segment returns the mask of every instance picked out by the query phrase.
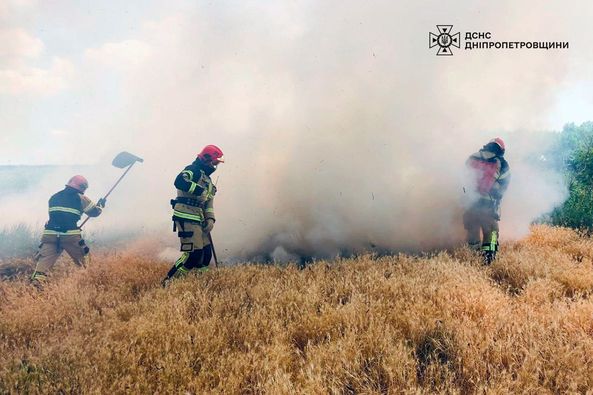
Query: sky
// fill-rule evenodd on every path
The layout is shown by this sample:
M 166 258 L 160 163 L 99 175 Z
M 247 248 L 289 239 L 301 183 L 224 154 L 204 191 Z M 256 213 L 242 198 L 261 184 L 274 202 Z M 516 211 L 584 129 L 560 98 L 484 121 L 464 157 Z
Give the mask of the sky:
M 160 45 L 203 40 L 209 34 L 225 37 L 225 23 L 240 26 L 261 14 L 261 28 L 269 30 L 270 36 L 257 36 L 272 42 L 278 36 L 287 41 L 304 40 L 310 21 L 330 15 L 335 2 L 319 7 L 316 2 L 296 1 L 271 3 L 262 1 L 232 2 L 154 1 L 69 1 L 3 0 L 0 6 L 0 164 L 94 164 L 113 152 L 112 146 L 101 141 L 116 138 L 124 145 L 131 145 L 134 139 L 126 139 L 122 121 L 117 119 L 129 108 L 129 84 L 135 72 L 159 58 Z M 589 72 L 591 51 L 586 21 L 590 6 L 583 1 L 564 6 L 557 2 L 522 2 L 519 7 L 512 2 L 497 3 L 457 1 L 454 5 L 435 2 L 400 2 L 404 6 L 390 10 L 385 2 L 371 2 L 368 7 L 393 11 L 384 18 L 373 15 L 344 15 L 345 26 L 354 37 L 358 31 L 371 31 L 373 22 L 386 23 L 385 35 L 392 34 L 393 48 L 374 47 L 372 42 L 365 42 L 375 57 L 412 57 L 421 67 L 424 61 L 440 62 L 443 68 L 449 67 L 451 60 L 432 57 L 433 53 L 424 47 L 427 30 L 435 31 L 434 25 L 447 20 L 465 30 L 488 30 L 501 24 L 506 27 L 495 33 L 501 38 L 515 38 L 570 41 L 571 49 L 562 53 L 564 69 L 545 112 L 538 115 L 537 121 L 526 124 L 508 122 L 479 125 L 482 129 L 503 128 L 510 131 L 527 127 L 557 131 L 567 122 L 589 121 L 593 99 L 593 74 Z M 478 66 L 489 54 L 463 54 L 465 66 L 475 62 Z M 539 70 L 516 70 L 527 80 Z M 208 57 L 198 53 L 196 44 L 194 61 L 207 61 Z M 324 40 L 332 39 L 331 32 L 323 32 L 327 35 L 312 45 L 322 46 Z M 398 20 L 403 10 L 413 17 L 404 23 Z M 509 55 L 497 53 L 494 62 L 505 62 Z M 412 43 L 419 48 L 397 47 L 402 40 Z M 93 141 L 93 150 L 81 149 L 87 141 Z M 195 20 L 197 27 L 193 32 L 188 28 Z M 531 7 L 536 5 L 545 10 L 534 12 Z M 236 57 L 249 58 L 248 54 L 235 53 Z M 196 35 L 204 23 L 208 27 Z M 343 39 L 351 40 L 347 32 Z M 345 41 L 343 51 L 349 50 Z M 169 65 L 174 73 L 175 64 Z
M 174 192 L 171 181 L 205 144 L 218 144 L 228 160 L 214 175 L 220 181 L 217 202 L 224 248 L 235 256 L 276 250 L 303 255 L 322 251 L 321 256 L 378 245 L 391 249 L 419 249 L 447 246 L 462 239 L 459 221 L 462 163 L 491 137 L 500 136 L 510 142 L 507 156 L 514 170 L 512 187 L 502 207 L 508 212 L 501 236 L 516 238 L 526 234 L 530 221 L 561 202 L 566 192 L 556 174 L 547 174 L 529 159 L 535 148 L 542 148 L 528 136 L 534 132 L 560 130 L 565 123 L 589 121 L 593 103 L 593 46 L 590 23 L 593 9 L 591 2 L 527 1 L 326 1 L 63 1 L 1 0 L 0 5 L 0 164 L 92 165 L 89 194 L 100 194 L 119 174 L 108 165 L 116 153 L 126 149 L 146 159 L 117 193 L 142 200 L 142 210 L 130 210 L 131 200 L 113 197 L 112 214 L 99 222 L 107 227 L 121 223 L 116 213 L 125 214 L 129 225 L 168 229 L 168 200 Z M 455 31 L 490 32 L 496 41 L 569 41 L 570 48 L 562 50 L 456 50 L 453 57 L 439 57 L 428 46 L 428 32 L 436 32 L 436 24 L 452 24 Z M 44 178 L 34 197 L 33 223 L 43 222 L 47 196 L 62 184 L 69 173 Z M 0 204 L 5 223 L 18 206 L 17 198 Z

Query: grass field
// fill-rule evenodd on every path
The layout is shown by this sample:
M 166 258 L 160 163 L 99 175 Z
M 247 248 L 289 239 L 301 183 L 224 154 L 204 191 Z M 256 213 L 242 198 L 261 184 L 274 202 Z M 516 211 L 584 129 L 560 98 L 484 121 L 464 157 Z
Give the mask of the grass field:
M 306 268 L 248 265 L 223 268 L 181 279 L 165 290 L 158 285 L 170 263 L 155 260 L 145 247 L 116 254 L 97 254 L 87 271 L 64 265 L 54 273 L 52 284 L 39 294 L 18 277 L 0 282 L 0 393 L 268 393 L 279 394 L 443 392 L 474 393 L 478 392 L 593 393 L 593 240 L 566 229 L 536 226 L 525 240 L 504 244 L 497 262 L 487 269 L 466 249 L 425 257 L 398 256 L 377 258 L 370 256 L 312 264 Z

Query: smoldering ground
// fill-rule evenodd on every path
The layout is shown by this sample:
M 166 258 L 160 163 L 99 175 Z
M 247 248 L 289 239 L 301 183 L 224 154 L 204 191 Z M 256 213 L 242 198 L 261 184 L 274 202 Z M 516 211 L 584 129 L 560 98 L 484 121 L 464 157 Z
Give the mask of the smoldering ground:
M 86 112 L 66 122 L 66 128 L 82 131 L 93 142 L 87 156 L 80 155 L 77 144 L 66 142 L 58 148 L 60 155 L 95 160 L 98 170 L 89 172 L 93 194 L 100 194 L 116 176 L 109 167 L 110 156 L 125 148 L 145 158 L 114 195 L 104 216 L 89 226 L 107 229 L 144 229 L 155 231 L 174 246 L 177 240 L 170 230 L 169 199 L 174 196 L 173 179 L 205 144 L 218 144 L 228 160 L 213 176 L 219 179 L 215 206 L 218 218 L 214 233 L 220 254 L 226 258 L 313 256 L 320 257 L 372 249 L 425 251 L 457 245 L 463 240 L 463 168 L 466 157 L 495 135 L 507 139 L 508 158 L 514 177 L 503 204 L 502 239 L 524 236 L 531 221 L 561 202 L 566 191 L 557 175 L 531 159 L 544 148 L 536 141 L 519 137 L 516 131 L 551 129 L 548 113 L 554 109 L 560 89 L 583 78 L 590 51 L 558 51 L 459 52 L 450 58 L 437 57 L 427 46 L 428 31 L 447 21 L 460 31 L 491 31 L 501 40 L 571 41 L 572 47 L 590 45 L 581 38 L 593 6 L 585 1 L 571 7 L 531 2 L 459 2 L 454 5 L 437 2 L 299 2 L 268 4 L 224 2 L 189 4 L 180 2 L 162 11 L 161 17 L 138 23 L 142 27 L 128 37 L 88 49 L 81 56 L 74 90 Z M 45 215 L 43 207 L 51 189 L 48 182 L 42 181 L 46 187 L 34 189 L 25 199 L 35 207 L 37 222 Z M 117 74 L 117 102 L 110 103 L 100 83 L 106 72 Z M 3 218 L 13 218 L 19 207 L 2 202 Z

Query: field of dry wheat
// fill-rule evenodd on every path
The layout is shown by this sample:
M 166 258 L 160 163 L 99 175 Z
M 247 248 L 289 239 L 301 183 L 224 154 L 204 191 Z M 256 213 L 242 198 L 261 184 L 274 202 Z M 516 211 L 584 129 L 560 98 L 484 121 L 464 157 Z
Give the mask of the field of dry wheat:
M 132 251 L 112 255 L 98 254 L 86 271 L 62 265 L 43 292 L 34 291 L 20 276 L 0 282 L 0 393 L 271 393 L 276 394 L 461 392 L 593 393 L 593 240 L 567 229 L 536 226 L 525 240 L 503 244 L 499 259 L 489 268 L 482 267 L 472 253 L 464 249 L 428 256 L 363 257 L 315 263 L 305 268 L 251 265 L 223 268 L 179 280 L 164 290 L 158 284 L 170 264 Z

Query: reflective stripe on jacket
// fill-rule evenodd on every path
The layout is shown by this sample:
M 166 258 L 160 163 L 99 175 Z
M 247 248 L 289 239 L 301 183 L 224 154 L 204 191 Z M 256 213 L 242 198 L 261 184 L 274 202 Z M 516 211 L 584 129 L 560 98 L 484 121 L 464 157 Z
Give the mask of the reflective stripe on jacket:
M 173 219 L 183 221 L 189 221 L 201 223 L 206 219 L 215 219 L 213 204 L 214 195 L 216 194 L 216 188 L 211 179 L 201 167 L 199 161 L 196 161 L 185 168 L 177 177 L 175 181 L 175 185 L 177 189 L 177 196 L 181 201 L 177 201 L 174 206 Z M 190 204 L 185 202 L 195 202 L 195 204 Z
M 101 209 L 87 197 L 70 187 L 66 187 L 65 189 L 53 195 L 49 200 L 48 204 L 49 220 L 45 226 L 46 230 L 53 233 L 46 234 L 75 234 L 71 232 L 78 230 L 78 222 L 81 218 L 82 214 L 85 213 L 90 216 L 97 216 L 101 214 Z

